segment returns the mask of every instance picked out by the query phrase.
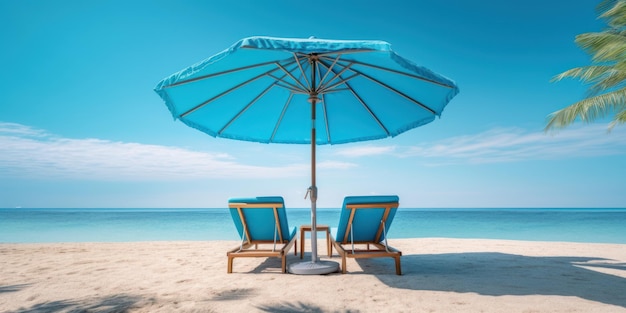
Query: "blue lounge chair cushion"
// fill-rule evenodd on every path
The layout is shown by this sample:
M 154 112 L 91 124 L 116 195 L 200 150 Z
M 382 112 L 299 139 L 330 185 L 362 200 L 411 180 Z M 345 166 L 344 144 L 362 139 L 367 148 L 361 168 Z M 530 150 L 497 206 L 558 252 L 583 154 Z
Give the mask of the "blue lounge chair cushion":
M 376 208 L 360 209 L 356 211 L 352 224 L 352 233 L 354 242 L 374 242 L 378 230 L 386 208 L 382 207 Z M 334 239 L 338 242 L 344 242 L 344 238 L 346 233 L 350 216 L 351 210 L 346 209 L 349 204 L 371 204 L 380 203 L 399 202 L 399 197 L 394 195 L 392 196 L 350 196 L 345 198 L 343 204 L 337 229 Z M 388 232 L 398 207 L 393 207 L 390 211 L 385 224 L 386 231 Z M 380 238 L 379 242 L 384 240 L 384 232 Z M 347 242 L 351 242 L 349 234 Z
M 243 208 L 242 211 L 245 217 L 250 236 L 249 240 L 256 241 L 273 241 L 275 236 L 275 217 L 271 206 L 266 208 Z M 296 235 L 297 229 L 296 227 L 290 230 L 288 223 L 283 197 L 278 196 L 270 197 L 238 198 L 229 198 L 229 204 L 234 203 L 261 204 L 259 203 L 281 203 L 282 207 L 278 208 L 277 211 L 280 223 L 283 239 L 289 241 Z M 236 208 L 230 208 L 230 212 L 240 237 L 243 238 L 244 234 L 243 225 Z

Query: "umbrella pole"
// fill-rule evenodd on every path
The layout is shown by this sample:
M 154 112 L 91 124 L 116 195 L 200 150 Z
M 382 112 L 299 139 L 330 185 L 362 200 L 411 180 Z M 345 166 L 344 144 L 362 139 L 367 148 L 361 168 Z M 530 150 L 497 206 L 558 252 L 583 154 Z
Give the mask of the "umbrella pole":
M 317 251 L 317 247 L 316 204 L 317 198 L 316 175 L 316 130 L 315 126 L 316 118 L 316 100 L 313 96 L 311 100 L 312 108 L 312 115 L 311 138 L 311 185 L 309 189 L 309 194 L 311 202 L 311 254 L 312 262 L 315 263 L 318 261 Z
M 336 262 L 330 261 L 319 261 L 317 253 L 317 245 L 316 204 L 317 198 L 316 175 L 316 106 L 318 99 L 318 95 L 315 88 L 316 56 L 311 59 L 312 73 L 312 87 L 309 99 L 311 103 L 312 109 L 311 120 L 312 124 L 311 129 L 311 185 L 308 191 L 311 202 L 311 256 L 312 260 L 309 262 L 302 262 L 295 264 L 289 265 L 289 272 L 294 274 L 311 275 L 316 275 L 332 273 L 338 271 L 340 265 Z
M 318 261 L 317 250 L 317 229 L 316 220 L 317 222 L 316 213 L 317 190 L 316 183 L 316 107 L 318 96 L 316 89 L 316 76 L 317 56 L 314 56 L 308 60 L 311 64 L 311 90 L 309 96 L 309 100 L 311 104 L 311 180 L 311 185 L 309 189 L 311 204 L 311 253 L 312 263 L 316 263 Z

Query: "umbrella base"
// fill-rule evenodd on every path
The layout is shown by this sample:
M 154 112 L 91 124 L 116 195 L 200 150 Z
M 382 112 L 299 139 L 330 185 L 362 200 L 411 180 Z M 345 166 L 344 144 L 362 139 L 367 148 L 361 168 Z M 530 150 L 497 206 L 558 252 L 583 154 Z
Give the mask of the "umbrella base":
M 289 272 L 293 274 L 304 275 L 318 275 L 327 274 L 339 271 L 339 264 L 335 262 L 329 261 L 318 261 L 316 262 L 308 261 L 306 262 L 302 262 L 289 265 Z

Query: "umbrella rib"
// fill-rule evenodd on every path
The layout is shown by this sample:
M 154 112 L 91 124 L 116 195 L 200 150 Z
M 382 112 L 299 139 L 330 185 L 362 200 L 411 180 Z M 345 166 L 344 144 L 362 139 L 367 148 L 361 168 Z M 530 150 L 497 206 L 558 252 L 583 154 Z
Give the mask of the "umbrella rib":
M 290 94 L 284 106 L 283 105 L 283 110 L 282 110 L 280 115 L 278 121 L 277 121 L 271 136 L 270 138 L 270 142 L 273 142 L 275 136 L 282 121 L 288 107 L 291 102 L 291 98 L 292 99 L 294 94 L 292 93 L 290 93 Z
M 317 83 L 317 85 L 315 86 L 313 86 L 315 93 L 319 93 L 320 87 L 322 82 L 321 78 Z M 320 66 L 315 66 L 314 69 L 318 78 L 322 76 L 321 73 L 322 75 L 321 71 Z M 318 61 L 317 63 L 319 63 Z
M 280 83 L 277 83 L 276 85 L 286 89 L 293 93 L 302 94 L 308 94 L 308 92 L 300 89 L 294 86 L 285 85 Z
M 291 73 L 290 71 L 289 71 L 285 68 L 279 63 L 276 63 L 276 64 L 280 69 L 294 80 L 302 89 L 306 91 L 306 90 L 310 89 L 310 87 L 308 88 L 301 83 L 300 80 L 296 79 Z M 299 62 L 296 62 L 299 66 L 301 68 Z
M 310 83 L 305 72 L 302 66 L 301 61 L 302 60 L 308 60 L 308 54 L 306 57 L 300 58 L 298 57 L 297 53 L 293 53 L 293 55 L 295 59 L 295 63 L 297 63 L 298 67 L 307 86 L 305 89 L 307 90 L 311 90 L 311 81 Z
M 324 83 L 322 82 L 326 81 L 327 76 L 332 72 L 335 73 L 332 70 L 339 60 L 342 54 L 338 54 L 336 58 L 334 59 L 332 64 L 330 66 L 326 66 L 320 59 L 319 63 L 327 67 L 327 70 L 324 76 L 320 79 L 320 83 L 318 88 L 318 92 L 321 93 L 324 88 Z M 341 73 L 348 69 L 351 65 L 347 65 L 340 73 Z M 327 82 L 332 82 L 339 75 L 336 75 L 338 74 L 334 75 L 333 79 L 332 79 Z
M 260 93 L 251 101 L 239 112 L 231 119 L 228 122 L 223 128 L 218 131 L 218 134 L 221 135 L 230 125 L 249 109 L 255 102 L 266 94 L 275 84 L 276 83 L 272 83 L 264 90 Z
M 337 83 L 329 86 L 325 86 L 325 88 L 323 92 L 327 92 L 337 86 L 341 85 L 345 85 L 347 88 L 355 97 L 372 117 L 383 131 L 390 137 L 390 133 L 388 130 L 376 115 L 370 108 L 369 106 L 349 84 L 349 80 L 362 74 L 354 70 L 355 74 L 354 74 L 344 79 L 340 79 Z M 352 62 L 340 71 L 341 72 L 336 73 L 331 81 L 333 81 L 347 70 L 350 69 L 354 62 Z M 329 143 L 330 141 L 330 133 L 327 116 L 325 115 L 326 121 L 326 126 Z M 328 65 L 321 61 L 319 63 L 326 67 L 331 71 L 332 70 Z M 324 107 L 324 113 L 326 115 L 325 105 Z
M 328 117 L 327 112 L 327 108 L 324 94 L 322 94 L 322 109 L 324 118 L 326 134 L 327 134 L 327 142 L 330 143 L 331 141 L 331 133 L 329 127 Z
M 337 87 L 343 84 L 360 75 L 361 74 L 354 74 L 341 80 L 331 85 L 325 86 L 325 88 L 324 89 L 319 92 L 321 93 L 327 93 L 331 92 Z
M 449 88 L 453 88 L 455 87 L 432 79 L 427 78 L 413 74 L 400 71 L 384 67 L 371 64 L 353 60 L 352 62 L 356 64 L 377 69 L 402 75 L 407 76 L 420 80 L 432 83 L 443 87 Z
M 264 76 L 268 75 L 272 72 L 277 70 L 278 69 L 273 69 L 271 70 L 260 74 L 233 87 L 209 99 L 190 109 L 183 113 L 178 117 L 182 118 L 185 117 L 203 107 L 209 103 L 227 94 Z
M 307 91 L 303 89 L 298 86 L 287 81 L 282 78 L 277 77 L 270 74 L 269 76 L 275 79 L 279 82 L 278 85 L 287 89 L 294 92 L 303 93 L 307 93 Z M 284 77 L 287 75 L 283 76 Z
M 363 105 L 365 109 L 372 117 L 378 123 L 379 127 L 383 129 L 387 136 L 391 135 L 389 131 L 380 120 L 376 115 L 370 108 L 369 106 L 350 85 L 350 84 L 346 82 L 346 84 L 345 84 L 359 102 Z
M 237 68 L 224 71 L 210 74 L 197 77 L 186 80 L 179 81 L 169 85 L 163 87 L 163 89 L 168 88 L 174 87 L 190 83 L 209 78 L 216 76 L 227 74 L 239 71 L 246 70 L 258 67 L 262 67 L 271 64 L 275 63 L 275 61 L 271 61 L 269 62 L 261 63 Z
M 320 93 L 332 89 L 337 86 L 342 84 L 346 81 L 348 81 L 354 77 L 358 76 L 358 74 L 355 74 L 348 77 L 344 79 L 340 79 L 335 83 L 331 85 L 328 85 L 328 83 L 332 82 L 339 78 L 344 73 L 348 70 L 350 69 L 353 64 L 354 63 L 350 63 L 347 65 L 340 71 L 336 73 L 332 70 L 334 65 L 334 62 L 330 67 L 324 63 L 320 61 L 320 65 L 321 64 L 328 68 L 328 72 L 326 74 L 330 73 L 331 71 L 335 74 L 334 75 L 331 80 L 330 78 L 325 84 L 320 86 Z
M 344 70 L 350 68 L 355 74 L 327 88 L 328 91 L 331 87 L 335 87 L 343 83 L 346 85 L 348 80 L 360 75 L 384 87 L 414 103 L 433 114 L 438 115 L 434 110 L 417 100 L 396 89 L 381 81 L 359 71 L 355 69 L 351 68 L 353 64 L 358 64 L 367 66 L 371 66 L 382 70 L 386 70 L 394 73 L 407 75 L 407 76 L 419 79 L 422 79 L 421 77 L 417 76 L 381 67 L 370 65 L 369 64 L 356 61 L 351 61 Z M 320 63 L 327 67 L 329 66 L 320 61 Z M 338 73 L 336 76 L 340 75 L 342 73 Z M 429 80 L 423 79 L 424 81 L 431 81 Z M 441 85 L 446 86 L 439 83 L 433 82 Z M 352 87 L 348 87 L 353 91 Z
M 438 113 L 434 110 L 419 101 L 392 87 L 387 84 L 368 75 L 363 73 L 356 70 L 352 70 L 356 73 L 366 78 L 399 95 L 414 103 L 433 114 L 438 115 Z

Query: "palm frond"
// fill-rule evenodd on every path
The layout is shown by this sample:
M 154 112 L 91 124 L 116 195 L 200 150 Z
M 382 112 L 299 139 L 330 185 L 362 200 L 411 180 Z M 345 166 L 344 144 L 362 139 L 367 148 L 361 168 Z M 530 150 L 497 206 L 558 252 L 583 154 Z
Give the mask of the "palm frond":
M 604 12 L 599 16 L 602 18 L 606 18 L 608 21 L 608 25 L 615 28 L 620 28 L 626 26 L 626 1 L 604 1 L 607 2 L 607 6 L 610 2 L 611 6 L 604 8 L 606 9 L 600 12 Z
M 578 78 L 582 81 L 586 83 L 591 83 L 608 74 L 613 68 L 612 66 L 604 65 L 594 65 L 590 66 L 587 66 L 575 68 L 566 71 L 554 77 L 551 81 L 559 81 L 565 78 Z
M 589 96 L 593 96 L 611 89 L 621 88 L 626 80 L 626 63 L 621 63 L 612 66 L 606 65 L 594 65 L 570 69 L 552 78 L 551 82 L 559 81 L 565 78 L 577 78 L 581 81 L 588 84 L 592 84 L 589 88 Z
M 626 71 L 620 70 L 611 70 L 606 73 L 606 75 L 597 80 L 595 80 L 593 85 L 589 87 L 589 95 L 594 96 L 611 89 L 623 87 L 624 83 L 626 79 Z
M 626 0 L 603 0 L 597 7 L 600 17 L 606 20 L 609 28 L 603 32 L 585 33 L 577 36 L 575 41 L 583 50 L 592 55 L 593 65 L 574 68 L 555 76 L 551 81 L 559 81 L 565 78 L 577 78 L 585 83 L 590 84 L 588 97 L 549 115 L 545 131 L 552 129 L 566 127 L 578 119 L 584 122 L 590 122 L 596 119 L 614 113 L 613 120 L 609 129 L 626 122 Z
M 588 123 L 605 116 L 612 112 L 623 112 L 626 108 L 626 87 L 618 90 L 593 97 L 582 100 L 549 115 L 547 125 L 544 130 L 563 128 L 573 123 L 577 118 L 584 122 Z
M 621 1 L 623 0 L 603 0 L 596 6 L 596 10 L 601 14 L 603 14 L 615 6 L 616 2 Z
M 609 124 L 609 131 L 611 131 L 615 126 L 626 123 L 626 109 L 624 109 L 615 114 L 613 121 Z
M 602 32 L 598 33 L 587 33 L 576 36 L 575 42 L 584 50 L 594 55 L 592 57 L 594 62 L 613 62 L 624 59 L 626 55 L 626 36 L 621 32 Z
M 626 64 L 621 64 L 615 66 L 603 65 L 597 65 L 581 67 L 568 70 L 554 77 L 551 81 L 559 81 L 565 78 L 579 78 L 583 83 L 593 84 L 589 88 L 589 93 L 591 96 L 596 95 L 609 89 L 618 88 L 626 81 Z

